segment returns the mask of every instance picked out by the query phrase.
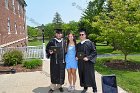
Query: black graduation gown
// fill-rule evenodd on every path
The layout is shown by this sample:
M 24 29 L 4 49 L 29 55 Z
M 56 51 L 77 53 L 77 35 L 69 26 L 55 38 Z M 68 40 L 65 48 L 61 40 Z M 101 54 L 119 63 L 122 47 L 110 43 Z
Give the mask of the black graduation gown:
M 79 43 L 76 45 L 77 52 L 82 52 L 84 53 L 86 57 L 88 57 L 89 60 L 86 62 L 83 61 L 85 60 L 78 60 L 78 69 L 80 81 L 80 86 L 83 87 L 94 87 L 96 89 L 95 75 L 94 70 L 94 64 L 97 57 L 97 54 L 96 49 L 94 43 L 93 43 L 90 41 L 85 41 L 83 44 Z
M 59 42 L 55 39 L 53 39 L 49 41 L 46 47 L 46 49 L 47 57 L 50 58 L 50 73 L 51 83 L 54 84 L 62 84 L 60 85 L 64 84 L 65 76 L 65 63 L 64 59 L 65 49 L 65 41 L 64 40 L 60 42 Z M 60 52 L 56 54 L 54 53 L 50 55 L 49 52 L 49 50 L 51 46 L 57 46 L 61 47 L 60 50 Z

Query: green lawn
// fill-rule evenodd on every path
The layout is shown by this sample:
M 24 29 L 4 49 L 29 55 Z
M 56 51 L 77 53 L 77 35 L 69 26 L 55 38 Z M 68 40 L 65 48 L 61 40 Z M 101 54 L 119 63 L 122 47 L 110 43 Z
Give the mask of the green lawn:
M 115 74 L 117 78 L 117 84 L 125 90 L 129 92 L 127 93 L 140 93 L 140 87 L 139 89 L 140 83 L 140 71 L 136 72 L 130 71 L 119 70 L 115 70 L 110 68 L 105 67 L 103 64 L 104 64 L 104 60 L 107 59 L 108 61 L 108 58 L 98 58 L 96 63 L 95 68 L 97 71 L 103 75 L 106 75 Z M 131 60 L 140 62 L 140 56 L 128 56 L 128 59 L 132 59 Z M 120 58 L 112 57 L 114 59 L 120 59 L 124 57 L 120 56 L 118 57 Z
M 121 51 L 117 50 L 113 51 L 113 47 L 112 46 L 100 45 L 97 44 L 96 47 L 98 55 L 99 54 L 123 54 Z M 132 53 L 130 54 L 139 54 L 140 52 L 140 50 L 137 50 Z
M 135 56 L 130 55 L 128 57 L 127 55 L 127 60 L 140 62 L 140 55 L 133 55 Z M 116 59 L 123 59 L 124 61 L 124 56 L 114 56 L 111 58 Z
M 34 41 L 28 41 L 28 46 L 37 46 L 42 45 L 42 41 L 40 40 L 36 40 Z M 45 44 L 49 43 L 48 42 L 48 40 L 45 40 Z
M 122 54 L 122 52 L 120 51 L 116 51 L 118 50 L 114 51 L 113 52 L 113 48 L 111 46 L 107 46 L 104 44 L 97 43 L 96 50 L 97 48 L 97 53 L 100 54 Z M 36 40 L 34 41 L 30 41 L 28 42 L 28 46 L 35 46 L 42 45 L 42 40 Z M 140 53 L 140 49 L 139 51 L 135 51 L 131 54 L 135 54 Z M 47 44 L 49 40 L 45 40 L 45 44 Z M 80 40 L 77 40 L 77 44 L 79 41 Z
M 112 47 L 110 46 L 96 46 L 97 52 L 99 54 L 106 54 L 114 52 L 113 51 Z

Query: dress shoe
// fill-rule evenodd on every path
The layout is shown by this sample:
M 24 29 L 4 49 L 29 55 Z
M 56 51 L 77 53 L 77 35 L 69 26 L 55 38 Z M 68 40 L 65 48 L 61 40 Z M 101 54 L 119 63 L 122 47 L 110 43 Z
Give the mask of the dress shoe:
M 83 89 L 81 93 L 86 93 L 87 89 L 84 89 L 84 91 Z
M 63 88 L 61 87 L 59 88 L 60 92 L 64 92 Z
M 47 92 L 49 93 L 53 93 L 54 90 L 51 89 Z

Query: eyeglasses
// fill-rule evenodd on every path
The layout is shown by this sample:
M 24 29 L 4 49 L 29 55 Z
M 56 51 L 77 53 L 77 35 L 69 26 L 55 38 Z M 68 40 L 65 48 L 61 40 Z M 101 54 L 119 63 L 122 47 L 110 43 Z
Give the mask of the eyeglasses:
M 80 36 L 84 36 L 84 34 L 80 34 Z

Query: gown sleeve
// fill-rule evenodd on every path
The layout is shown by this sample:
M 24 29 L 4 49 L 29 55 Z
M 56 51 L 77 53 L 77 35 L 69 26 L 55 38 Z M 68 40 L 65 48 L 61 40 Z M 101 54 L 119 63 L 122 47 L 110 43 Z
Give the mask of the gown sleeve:
M 88 56 L 86 57 L 93 63 L 95 63 L 97 56 L 96 48 L 94 44 L 95 43 L 90 42 L 89 46 L 90 44 L 90 48 L 89 51 L 90 49 L 89 53 L 90 52 Z
M 46 46 L 46 57 L 49 58 L 50 58 L 51 54 L 49 52 L 50 47 L 53 46 L 54 46 L 53 41 L 54 40 L 50 40 Z
M 75 47 L 76 51 L 75 57 L 77 57 L 77 53 L 79 48 L 79 44 L 80 43 L 76 44 L 76 49 Z

